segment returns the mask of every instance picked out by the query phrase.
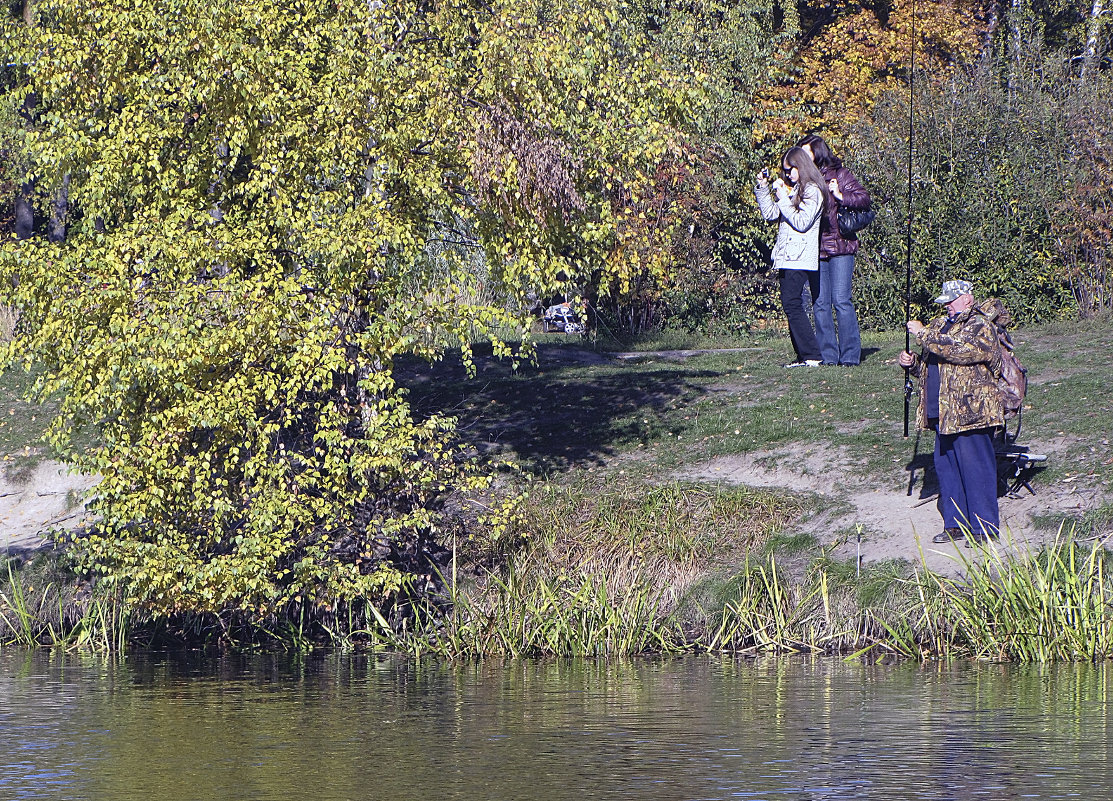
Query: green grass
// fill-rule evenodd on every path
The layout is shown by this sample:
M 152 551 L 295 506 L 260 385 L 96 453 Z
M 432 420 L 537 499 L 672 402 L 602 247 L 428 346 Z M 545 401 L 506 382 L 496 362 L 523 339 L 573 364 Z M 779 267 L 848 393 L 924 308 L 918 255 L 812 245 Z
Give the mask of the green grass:
M 608 359 L 589 365 L 552 359 L 513 375 L 506 366 L 492 365 L 475 379 L 450 375 L 413 385 L 411 397 L 419 413 L 453 407 L 467 431 L 498 444 L 501 450 L 545 478 L 564 471 L 602 466 L 624 453 L 648 471 L 658 473 L 721 455 L 765 451 L 805 441 L 821 443 L 833 452 L 843 449 L 854 470 L 866 474 L 898 464 L 904 457 L 902 375 L 892 364 L 901 343 L 873 346 L 878 348 L 861 367 L 785 371 L 780 365 L 790 358 L 785 341 L 773 340 L 747 351 L 697 356 L 682 360 L 651 356 L 636 363 Z
M 819 544 L 814 535 L 804 532 L 780 532 L 769 538 L 765 544 L 765 553 L 791 555 L 811 551 Z
M 491 365 L 476 379 L 445 377 L 414 388 L 412 398 L 418 410 L 456 410 L 466 431 L 472 431 L 544 478 L 576 470 L 605 469 L 621 456 L 626 469 L 654 475 L 701 463 L 717 456 L 763 452 L 775 467 L 779 452 L 805 443 L 841 459 L 853 477 L 883 477 L 895 487 L 900 483 L 915 440 L 903 438 L 903 374 L 894 362 L 904 340 L 898 332 L 864 334 L 865 361 L 859 367 L 783 370 L 780 365 L 792 356 L 786 339 L 764 336 L 748 340 L 747 350 L 674 359 L 649 355 L 635 362 L 602 358 L 589 364 L 559 358 L 560 349 L 542 353 L 540 365 L 512 374 L 505 366 Z M 1113 481 L 1113 396 L 1105 389 L 1104 321 L 1072 323 L 1069 334 L 1056 334 L 1064 325 L 1026 328 L 1016 334 L 1031 381 L 1021 440 L 1038 451 L 1052 441 L 1065 440 L 1069 458 L 1053 458 L 1046 464 L 1048 480 L 1084 474 L 1096 481 Z M 674 332 L 645 346 L 693 347 L 707 344 L 702 338 L 684 339 Z M 920 437 L 918 454 L 931 454 L 932 435 Z
M 54 410 L 52 405 L 44 406 L 26 401 L 26 396 L 34 381 L 34 377 L 17 368 L 0 373 L 0 454 L 6 462 L 35 462 L 42 447 L 42 437 L 49 423 Z M 5 465 L 5 472 L 12 470 L 18 473 L 20 468 Z
M 911 576 L 910 564 L 902 560 L 890 560 L 865 564 L 859 567 L 853 559 L 840 561 L 821 555 L 811 566 L 812 572 L 823 572 L 827 574 L 831 587 L 836 590 L 845 590 L 853 596 L 855 610 L 884 606 L 895 596 L 899 596 L 904 588 L 900 585 Z
M 1080 538 L 1098 537 L 1103 535 L 1108 536 L 1113 529 L 1113 503 L 1107 503 L 1096 509 L 1091 510 L 1079 515 L 1044 515 L 1032 518 L 1037 527 L 1045 531 L 1070 530 L 1074 531 L 1076 536 Z

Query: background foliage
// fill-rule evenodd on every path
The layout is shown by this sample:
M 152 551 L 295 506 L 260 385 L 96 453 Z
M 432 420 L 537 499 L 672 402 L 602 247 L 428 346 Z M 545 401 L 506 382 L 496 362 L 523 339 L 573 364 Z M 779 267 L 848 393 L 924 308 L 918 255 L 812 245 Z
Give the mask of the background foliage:
M 1105 76 L 1085 85 L 1071 79 L 1070 65 L 1061 58 L 1050 58 L 1027 71 L 1011 90 L 1001 82 L 998 62 L 984 60 L 940 86 L 925 83 L 916 97 L 915 116 L 918 134 L 913 160 L 913 299 L 917 315 L 933 315 L 931 300 L 942 280 L 959 276 L 973 281 L 979 294 L 1000 296 L 1017 319 L 1024 322 L 1076 315 L 1080 309 L 1095 306 L 1090 297 L 1108 297 L 1104 275 L 1065 270 L 1065 256 L 1089 241 L 1094 252 L 1110 253 L 1110 231 L 1100 218 L 1092 179 L 1085 181 L 1076 138 L 1107 137 L 1111 126 L 1090 117 L 1091 112 L 1108 121 L 1113 112 Z M 866 233 L 857 276 L 857 307 L 873 325 L 898 326 L 903 319 L 907 193 L 907 143 L 897 131 L 908 119 L 907 96 L 892 94 L 875 108 L 875 124 L 860 127 L 849 141 L 857 169 L 879 203 L 879 217 Z M 1082 135 L 1064 122 L 1080 116 L 1095 123 Z M 1089 168 L 1100 172 L 1101 157 L 1093 153 Z M 1094 95 L 1097 83 L 1107 87 L 1103 98 Z M 1096 262 L 1075 256 L 1075 264 Z

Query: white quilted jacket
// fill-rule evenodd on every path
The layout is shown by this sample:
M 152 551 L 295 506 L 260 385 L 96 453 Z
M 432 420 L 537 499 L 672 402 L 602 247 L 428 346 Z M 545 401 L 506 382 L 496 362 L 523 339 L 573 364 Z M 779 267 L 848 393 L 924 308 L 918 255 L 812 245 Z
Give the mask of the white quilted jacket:
M 778 269 L 818 270 L 820 250 L 820 220 L 823 209 L 821 191 L 812 184 L 808 184 L 798 210 L 792 206 L 791 196 L 775 201 L 770 186 L 755 188 L 755 196 L 763 217 L 769 221 L 779 221 L 778 233 L 773 252 L 773 266 Z

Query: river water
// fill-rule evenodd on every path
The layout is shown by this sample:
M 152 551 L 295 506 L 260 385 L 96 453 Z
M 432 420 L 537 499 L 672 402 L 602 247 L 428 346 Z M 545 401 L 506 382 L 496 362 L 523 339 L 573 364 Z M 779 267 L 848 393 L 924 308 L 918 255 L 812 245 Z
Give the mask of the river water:
M 743 659 L 694 657 L 621 661 L 530 661 L 453 664 L 369 655 L 215 657 L 141 654 L 117 661 L 6 650 L 0 653 L 0 799 L 144 799 L 274 799 L 407 801 L 411 799 L 636 799 L 640 801 L 695 799 L 1113 799 L 1110 760 L 1110 701 L 1113 670 L 1109 665 L 859 664 L 830 659 Z

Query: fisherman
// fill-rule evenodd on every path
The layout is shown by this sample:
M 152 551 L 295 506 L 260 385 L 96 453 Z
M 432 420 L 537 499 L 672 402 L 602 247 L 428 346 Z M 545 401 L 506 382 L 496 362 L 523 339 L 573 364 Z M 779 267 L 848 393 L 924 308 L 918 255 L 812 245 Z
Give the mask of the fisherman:
M 999 537 L 999 519 L 997 466 L 993 440 L 994 430 L 1004 425 L 1004 413 L 996 379 L 1001 373 L 1001 357 L 997 329 L 976 304 L 969 281 L 960 280 L 945 281 L 935 303 L 946 306 L 947 314 L 926 325 L 917 320 L 909 320 L 906 328 L 923 350 L 918 357 L 906 349 L 899 355 L 899 363 L 919 379 L 920 396 L 917 414 L 918 428 L 935 430 L 934 464 L 940 487 L 940 509 L 945 529 L 933 537 L 933 543 L 956 542 L 965 538 L 967 546 Z

